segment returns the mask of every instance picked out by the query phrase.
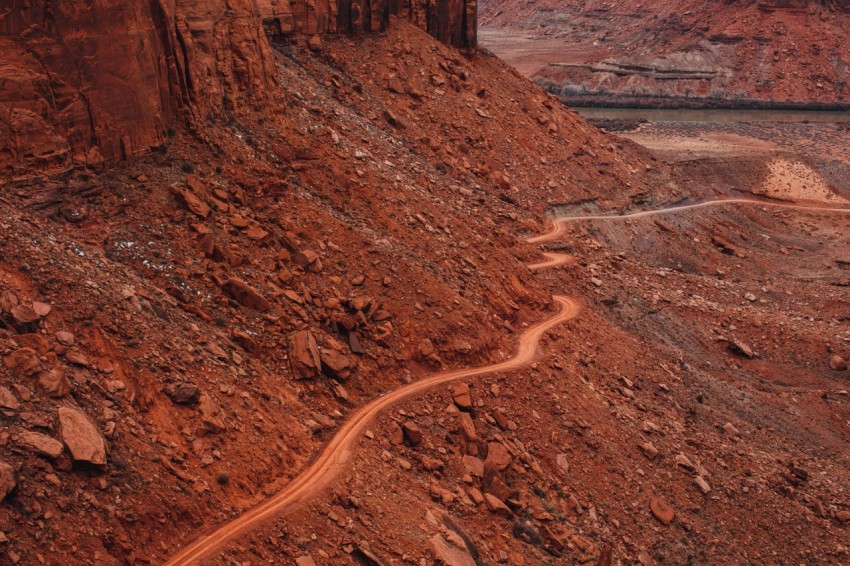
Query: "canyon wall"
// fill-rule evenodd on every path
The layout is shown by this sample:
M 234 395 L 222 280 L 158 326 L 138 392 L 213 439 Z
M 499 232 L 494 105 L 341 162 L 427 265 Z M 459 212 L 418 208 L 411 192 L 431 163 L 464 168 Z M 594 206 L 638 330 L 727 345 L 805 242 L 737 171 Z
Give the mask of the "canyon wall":
M 407 0 L 217 0 L 8 0 L 11 6 L 0 9 L 0 169 L 13 177 L 24 171 L 52 169 L 124 159 L 146 152 L 166 142 L 169 130 L 182 116 L 195 126 L 246 103 L 262 103 L 275 83 L 273 56 L 268 38 L 297 33 L 360 33 L 386 30 L 391 12 L 410 19 L 443 42 L 462 48 L 476 47 L 476 0 L 430 0 L 424 3 Z
M 268 34 L 272 36 L 287 35 L 294 32 L 304 34 L 327 33 L 348 33 L 352 34 L 385 31 L 390 15 L 403 17 L 415 23 L 441 42 L 460 48 L 474 48 L 477 43 L 477 0 L 268 0 L 258 0 L 259 9 Z
M 846 46 L 850 21 L 850 0 L 674 0 L 652 3 L 639 0 L 625 0 L 616 3 L 605 0 L 538 0 L 532 4 L 519 0 L 482 0 L 480 17 L 482 44 L 570 104 L 603 104 L 750 107 L 754 105 L 845 105 L 850 95 L 850 52 Z

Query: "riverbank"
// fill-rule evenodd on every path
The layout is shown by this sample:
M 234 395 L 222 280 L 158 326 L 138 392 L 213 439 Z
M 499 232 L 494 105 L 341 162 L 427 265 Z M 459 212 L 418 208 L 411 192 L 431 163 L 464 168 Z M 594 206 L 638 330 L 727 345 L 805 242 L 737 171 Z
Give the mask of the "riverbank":
M 743 110 L 845 112 L 850 111 L 850 103 L 840 102 L 819 102 L 772 100 L 741 98 L 690 97 L 661 95 L 641 96 L 630 96 L 606 94 L 565 95 L 561 86 L 545 79 L 537 78 L 535 83 L 570 107 L 641 109 L 674 110 Z
M 603 107 L 573 107 L 571 108 L 596 125 L 610 130 L 612 125 L 620 129 L 622 123 L 631 128 L 647 122 L 690 122 L 720 124 L 725 123 L 758 122 L 791 123 L 824 123 L 850 126 L 850 112 L 810 110 L 758 110 L 748 109 L 744 110 L 728 109 L 654 109 Z

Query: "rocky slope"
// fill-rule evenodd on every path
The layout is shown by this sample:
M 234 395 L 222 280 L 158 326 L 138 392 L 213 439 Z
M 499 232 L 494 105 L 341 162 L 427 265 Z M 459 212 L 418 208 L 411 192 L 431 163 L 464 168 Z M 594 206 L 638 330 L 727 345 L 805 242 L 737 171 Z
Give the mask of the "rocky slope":
M 437 368 L 499 358 L 511 349 L 515 328 L 546 315 L 552 297 L 523 267 L 535 251 L 517 244 L 516 232 L 538 229 L 548 203 L 574 186 L 577 194 L 625 201 L 624 183 L 640 193 L 658 169 L 648 172 L 643 154 L 619 155 L 614 141 L 588 125 L 496 59 L 479 54 L 469 60 L 399 20 L 388 35 L 373 39 L 324 38 L 321 53 L 309 48 L 306 38 L 258 49 L 267 57 L 241 66 L 225 47 L 199 64 L 200 74 L 221 98 L 198 86 L 213 110 L 183 128 L 179 120 L 152 154 L 110 168 L 65 161 L 58 172 L 46 163 L 16 163 L 16 175 L 3 181 L 0 294 L 4 501 L 0 509 L 5 554 L 14 561 L 158 561 L 201 529 L 257 501 L 301 469 L 340 420 L 362 401 Z M 71 111 L 68 119 L 56 119 L 67 142 L 78 130 Z M 126 126 L 136 132 L 151 131 L 144 111 Z M 126 108 L 97 88 L 113 108 Z
M 696 2 L 688 0 L 661 3 L 592 1 L 588 2 L 537 2 L 520 4 L 511 0 L 489 0 L 480 7 L 483 44 L 555 93 L 573 100 L 589 95 L 654 104 L 652 98 L 666 97 L 699 99 L 712 103 L 718 99 L 732 105 L 754 100 L 836 103 L 847 101 L 850 85 L 850 57 L 844 43 L 850 26 L 850 14 L 846 2 Z
M 543 259 L 524 237 L 545 231 L 551 212 L 606 212 L 761 189 L 774 156 L 751 156 L 730 163 L 659 155 L 595 129 L 491 54 L 462 54 L 399 17 L 380 34 L 277 37 L 275 21 L 259 10 L 249 18 L 200 13 L 178 19 L 195 43 L 194 76 L 184 90 L 162 89 L 155 72 L 145 92 L 106 73 L 127 104 L 176 109 L 152 152 L 111 164 L 73 157 L 82 120 L 70 108 L 98 95 L 121 113 L 116 97 L 65 86 L 53 71 L 48 86 L 68 99 L 38 115 L 63 141 L 66 153 L 10 152 L 0 197 L 0 554 L 9 563 L 161 564 L 183 546 L 280 490 L 309 463 L 351 413 L 370 399 L 438 371 L 507 360 L 524 328 L 555 314 L 554 294 L 574 295 L 588 306 L 575 323 L 545 333 L 541 358 L 525 370 L 486 376 L 411 399 L 372 422 L 344 473 L 323 496 L 225 548 L 217 563 L 269 561 L 331 564 L 641 562 L 847 562 L 848 536 L 846 369 L 846 246 L 841 223 L 802 221 L 756 209 L 726 217 L 719 211 L 644 225 L 579 226 L 546 248 L 577 257 L 572 264 L 537 273 L 526 267 Z M 56 67 L 84 69 L 92 51 L 113 56 L 123 43 L 80 34 L 78 53 Z M 156 121 L 141 109 L 102 134 L 156 132 Z M 817 165 L 829 195 L 847 182 L 847 168 L 836 161 Z M 1 40 L 52 45 L 29 27 Z M 0 101 L 22 109 L 27 97 L 11 86 Z M 123 54 L 96 69 L 137 69 Z M 801 279 L 831 244 L 816 281 Z M 240 62 L 234 42 L 262 54 Z M 757 528 L 741 531 L 741 517 L 756 517 Z M 787 293 L 772 281 L 777 269 L 790 286 Z M 62 4 L 79 18 L 89 4 Z M 31 59 L 2 54 L 23 70 Z M 836 131 L 830 141 L 846 142 L 848 132 Z

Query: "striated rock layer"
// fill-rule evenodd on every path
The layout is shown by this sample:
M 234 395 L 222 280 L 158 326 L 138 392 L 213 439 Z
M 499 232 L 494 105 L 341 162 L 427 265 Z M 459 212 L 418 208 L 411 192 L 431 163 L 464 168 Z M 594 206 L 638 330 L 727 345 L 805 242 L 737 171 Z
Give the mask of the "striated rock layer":
M 422 6 L 399 0 L 282 1 L 278 0 L 112 0 L 48 2 L 44 0 L 11 0 L 13 5 L 0 13 L 0 169 L 8 172 L 56 169 L 122 159 L 147 152 L 167 141 L 169 128 L 183 115 L 194 125 L 238 109 L 241 104 L 263 102 L 274 80 L 268 34 L 273 37 L 293 33 L 358 33 L 385 30 L 391 13 L 408 17 L 443 42 L 460 47 L 475 47 L 476 2 L 439 0 Z
M 274 36 L 289 34 L 295 32 L 307 34 L 324 33 L 358 33 L 384 31 L 388 24 L 390 15 L 400 16 L 410 20 L 442 42 L 460 48 L 474 48 L 477 43 L 477 0 L 430 0 L 426 2 L 416 2 L 408 0 L 316 0 L 307 2 L 284 0 L 258 0 L 259 8 L 268 34 Z
M 600 104 L 622 103 L 654 106 L 672 98 L 678 104 L 686 98 L 692 104 L 740 106 L 753 105 L 747 101 L 834 104 L 846 103 L 850 89 L 850 54 L 845 45 L 850 25 L 850 3 L 846 0 L 764 0 L 759 2 L 682 0 L 650 3 L 632 0 L 614 3 L 603 0 L 574 1 L 546 0 L 530 3 L 513 0 L 486 0 L 481 3 L 482 43 L 528 76 L 571 103 L 588 102 L 591 96 Z

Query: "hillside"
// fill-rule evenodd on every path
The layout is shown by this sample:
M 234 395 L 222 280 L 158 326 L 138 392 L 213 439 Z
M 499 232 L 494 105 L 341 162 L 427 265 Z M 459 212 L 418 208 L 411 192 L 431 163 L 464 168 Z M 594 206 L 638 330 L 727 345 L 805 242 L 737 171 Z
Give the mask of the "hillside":
M 273 46 L 259 38 L 264 80 L 230 83 L 230 68 L 211 63 L 209 81 L 229 95 L 204 99 L 189 93 L 190 123 L 147 130 L 147 114 L 134 109 L 113 126 L 164 137 L 149 155 L 112 165 L 29 152 L 11 155 L 0 201 L 3 211 L 2 251 L 3 461 L 15 472 L 17 487 L 0 509 L 10 556 L 58 561 L 158 559 L 197 530 L 255 502 L 300 470 L 352 407 L 439 367 L 499 358 L 511 349 L 516 328 L 547 315 L 553 299 L 522 263 L 538 257 L 533 248 L 519 245 L 515 233 L 540 229 L 547 203 L 571 186 L 579 198 L 610 194 L 613 202 L 629 200 L 614 189 L 628 179 L 636 193 L 643 190 L 644 155 L 618 156 L 613 142 L 491 56 L 477 55 L 469 60 L 399 20 L 388 37 L 354 40 L 329 36 L 318 54 L 301 37 Z M 69 436 L 57 416 L 63 406 L 87 418 L 84 455 L 67 452 L 55 439 Z M 102 117 L 117 116 L 110 109 L 133 108 L 97 82 L 87 102 L 103 96 Z M 80 126 L 57 116 L 53 135 L 69 148 Z M 612 165 L 603 175 L 593 164 L 600 159 Z M 111 134 L 98 135 L 105 149 Z
M 850 201 L 849 130 L 813 125 L 812 138 L 840 149 L 795 154 L 755 138 L 779 139 L 773 132 L 755 133 L 740 153 L 692 154 L 710 143 L 686 132 L 665 152 L 596 129 L 499 59 L 442 33 L 469 25 L 454 3 L 431 26 L 406 8 L 355 33 L 314 33 L 333 20 L 313 3 L 289 13 L 246 2 L 158 4 L 161 14 L 134 1 L 105 12 L 96 2 L 32 3 L 3 14 L 2 61 L 3 149 L 0 223 L 0 557 L 13 564 L 187 564 L 200 557 L 216 564 L 460 564 L 846 562 L 850 547 L 848 354 L 845 216 L 830 210 Z M 802 186 L 790 196 L 778 189 L 777 172 L 793 171 Z M 677 216 L 620 218 L 619 214 L 667 207 Z M 77 24 L 93 13 L 103 17 L 103 35 Z M 554 216 L 587 215 L 589 223 L 559 224 Z M 679 204 L 720 198 L 717 206 L 681 209 Z M 51 6 L 25 22 L 23 7 Z M 726 134 L 716 144 L 728 150 L 738 138 Z
M 537 78 L 547 89 L 577 103 L 589 94 L 599 99 L 658 106 L 658 98 L 687 98 L 702 101 L 702 105 L 721 104 L 727 106 L 747 104 L 748 100 L 807 103 L 846 103 L 850 94 L 850 55 L 844 43 L 850 28 L 850 11 L 843 2 L 703 2 L 686 0 L 658 3 L 627 1 L 553 2 L 546 0 L 522 4 L 509 0 L 489 0 L 481 4 L 482 44 L 529 76 Z

